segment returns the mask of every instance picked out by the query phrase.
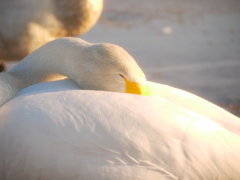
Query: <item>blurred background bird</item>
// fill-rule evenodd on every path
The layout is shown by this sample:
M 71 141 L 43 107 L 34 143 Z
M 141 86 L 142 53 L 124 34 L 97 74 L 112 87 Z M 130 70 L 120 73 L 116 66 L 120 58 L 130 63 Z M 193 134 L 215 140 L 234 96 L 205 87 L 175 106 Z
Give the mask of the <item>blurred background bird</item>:
M 20 60 L 45 43 L 54 39 L 66 36 L 78 36 L 88 31 L 98 20 L 101 14 L 103 6 L 103 0 L 51 0 L 53 1 L 45 0 L 1 0 L 0 3 L 0 60 Z

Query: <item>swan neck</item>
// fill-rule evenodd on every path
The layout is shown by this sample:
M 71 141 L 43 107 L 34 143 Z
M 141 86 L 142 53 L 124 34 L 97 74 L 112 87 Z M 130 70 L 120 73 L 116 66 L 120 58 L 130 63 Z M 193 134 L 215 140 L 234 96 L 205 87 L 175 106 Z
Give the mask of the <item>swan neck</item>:
M 76 47 L 74 44 L 69 43 L 63 44 L 64 46 L 60 43 L 53 43 L 47 44 L 38 49 L 26 57 L 21 61 L 14 67 L 8 71 L 0 74 L 0 106 L 17 95 L 20 90 L 31 85 L 43 82 L 57 80 L 62 79 L 67 76 L 67 77 L 72 78 L 74 77 L 73 73 L 75 68 L 75 62 L 70 62 L 73 58 L 72 59 L 74 53 L 71 51 L 73 50 L 78 52 L 77 60 L 81 64 L 84 57 L 83 48 L 89 44 L 86 41 L 77 41 L 82 45 Z
M 7 72 L 4 72 L 0 73 L 0 106 L 1 106 L 7 102 L 9 100 L 16 96 L 19 91 L 27 86 L 21 79 L 14 76 Z
M 48 48 L 48 46 L 44 46 L 39 49 L 35 51 L 31 54 L 29 55 L 21 61 L 13 68 L 8 71 L 11 75 L 16 77 L 17 78 L 22 80 L 20 80 L 24 85 L 24 87 L 43 82 L 57 80 L 67 76 L 67 77 L 71 78 L 71 69 L 75 68 L 73 67 L 75 63 L 71 62 L 72 58 L 70 58 L 71 54 L 72 53 L 68 51 L 58 52 L 62 50 L 61 49 L 57 49 L 55 50 L 51 48 L 51 52 Z M 83 47 L 81 48 L 78 47 L 78 51 L 81 55 L 82 53 L 81 52 Z M 78 61 L 81 61 L 81 56 L 78 59 Z

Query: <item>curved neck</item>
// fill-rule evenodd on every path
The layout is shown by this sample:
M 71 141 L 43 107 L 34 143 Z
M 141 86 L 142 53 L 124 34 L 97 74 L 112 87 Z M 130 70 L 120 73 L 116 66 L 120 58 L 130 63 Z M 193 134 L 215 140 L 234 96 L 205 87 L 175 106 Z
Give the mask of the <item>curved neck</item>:
M 26 87 L 24 82 L 21 81 L 21 78 L 17 78 L 14 76 L 6 72 L 2 72 L 1 74 L 0 72 L 0 106 L 2 105 L 9 100 L 16 96 L 19 91 L 25 87 Z
M 77 46 L 73 43 L 63 42 L 62 44 L 54 43 L 48 43 L 43 46 L 35 51 L 31 54 L 26 57 L 14 67 L 7 72 L 12 75 L 19 79 L 23 82 L 25 87 L 34 84 L 49 81 L 60 79 L 64 76 L 71 77 L 71 73 L 75 66 L 76 62 L 71 62 L 71 60 L 76 58 L 72 58 L 76 51 L 79 53 L 77 58 L 79 62 L 81 62 L 84 56 L 83 49 L 90 44 L 82 40 L 80 42 L 81 46 Z M 79 38 L 77 43 L 79 44 Z
M 72 53 L 72 50 L 76 51 L 76 46 L 69 44 L 48 43 L 35 51 L 31 54 L 26 57 L 21 61 L 14 67 L 8 71 L 0 74 L 0 106 L 17 95 L 20 90 L 31 85 L 43 82 L 61 79 L 65 76 L 71 78 L 72 69 L 74 69 L 75 63 L 70 62 Z M 83 51 L 84 48 L 90 44 L 84 41 L 80 41 L 81 46 L 77 46 L 77 50 L 81 57 L 78 57 L 78 61 L 81 63 Z
M 35 52 L 31 54 L 25 58 L 20 62 L 13 68 L 6 72 L 8 73 L 13 77 L 20 80 L 23 86 L 26 87 L 35 84 L 56 79 L 59 79 L 63 74 L 58 68 L 60 64 L 64 66 L 64 60 L 57 58 L 53 59 L 49 56 L 45 58 L 44 56 L 35 56 Z

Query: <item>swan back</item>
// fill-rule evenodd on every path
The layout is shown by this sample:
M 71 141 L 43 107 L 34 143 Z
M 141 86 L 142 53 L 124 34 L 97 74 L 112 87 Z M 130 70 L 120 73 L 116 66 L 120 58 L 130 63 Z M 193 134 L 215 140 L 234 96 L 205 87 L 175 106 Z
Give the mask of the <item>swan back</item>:
M 181 106 L 173 103 L 164 98 L 138 96 L 120 93 L 83 90 L 79 91 L 71 80 L 43 83 L 26 88 L 15 98 L 0 109 L 0 172 L 1 179 L 13 178 L 17 173 L 21 179 L 49 179 L 53 177 L 57 179 L 69 179 L 73 178 L 90 179 L 161 179 L 165 180 L 174 179 L 217 179 L 221 180 L 236 179 L 240 176 L 239 171 L 240 155 L 239 157 L 240 143 L 239 135 L 227 130 L 217 123 L 210 119 Z M 211 123 L 211 128 L 203 125 Z M 68 90 L 63 85 L 64 83 L 68 84 Z

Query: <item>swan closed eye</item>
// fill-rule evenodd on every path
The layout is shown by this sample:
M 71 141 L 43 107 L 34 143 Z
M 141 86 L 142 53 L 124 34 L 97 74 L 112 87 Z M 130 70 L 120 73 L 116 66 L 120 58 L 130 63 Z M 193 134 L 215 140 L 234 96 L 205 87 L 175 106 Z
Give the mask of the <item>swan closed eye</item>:
M 117 74 L 116 77 L 117 80 L 121 82 L 124 82 L 125 80 L 124 76 L 121 74 Z

